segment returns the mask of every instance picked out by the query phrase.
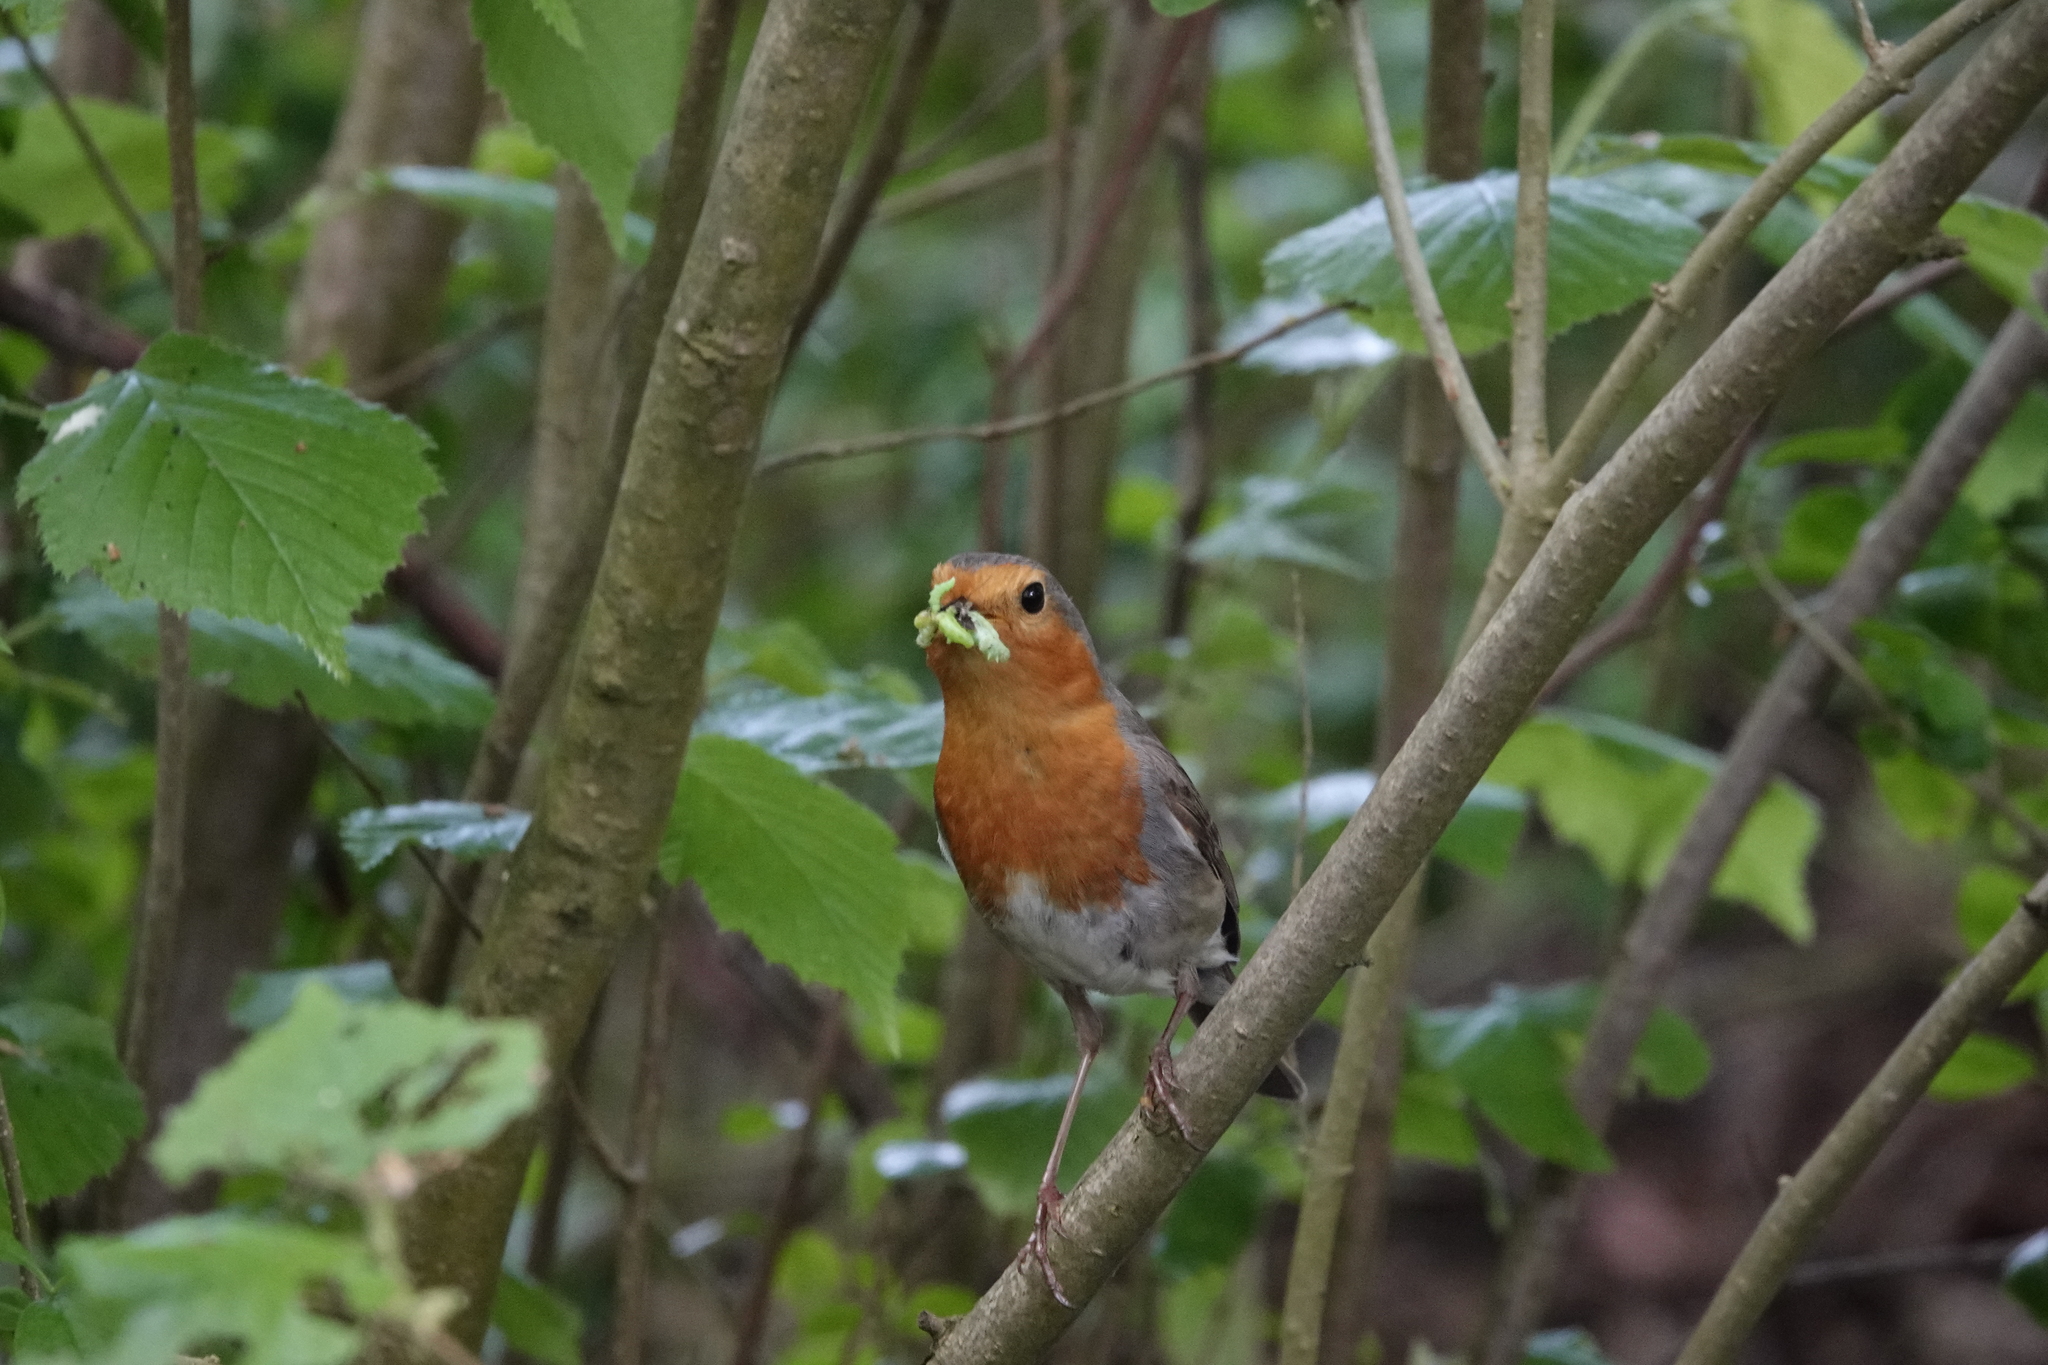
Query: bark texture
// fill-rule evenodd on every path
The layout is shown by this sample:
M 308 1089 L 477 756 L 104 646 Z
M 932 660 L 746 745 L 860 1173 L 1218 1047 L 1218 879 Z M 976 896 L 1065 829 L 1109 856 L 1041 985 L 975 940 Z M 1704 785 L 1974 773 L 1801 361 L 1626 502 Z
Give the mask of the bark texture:
M 462 1005 L 478 1015 L 529 1017 L 545 1031 L 551 1066 L 566 1066 L 647 884 L 701 694 L 702 668 L 722 599 L 742 501 L 767 407 L 862 103 L 900 7 L 898 0 L 772 0 L 755 44 L 696 235 L 659 339 L 533 826 L 513 859 L 504 896 L 461 992 Z M 473 1346 L 487 1321 L 502 1246 L 538 1126 L 532 1117 L 513 1125 L 459 1168 L 431 1182 L 411 1202 L 406 1230 L 408 1257 L 420 1282 L 458 1287 L 468 1302 L 450 1329 Z

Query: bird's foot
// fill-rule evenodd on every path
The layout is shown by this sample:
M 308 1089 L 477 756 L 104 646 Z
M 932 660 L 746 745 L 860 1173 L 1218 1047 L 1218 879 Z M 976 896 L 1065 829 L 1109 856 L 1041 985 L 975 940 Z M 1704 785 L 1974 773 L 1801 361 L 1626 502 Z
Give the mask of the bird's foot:
M 1155 1114 L 1163 1110 L 1179 1133 L 1191 1146 L 1195 1145 L 1192 1127 L 1175 1098 L 1181 1087 L 1178 1080 L 1168 1040 L 1163 1038 L 1152 1050 L 1141 1103 L 1148 1112 Z
M 1052 1228 L 1058 1224 L 1063 1197 L 1056 1184 L 1048 1180 L 1040 1185 L 1033 1229 L 1017 1256 L 1020 1264 L 1034 1261 L 1043 1275 L 1054 1298 L 1061 1306 L 1070 1309 L 1074 1306 L 1067 1296 L 1050 1260 L 1049 1236 Z

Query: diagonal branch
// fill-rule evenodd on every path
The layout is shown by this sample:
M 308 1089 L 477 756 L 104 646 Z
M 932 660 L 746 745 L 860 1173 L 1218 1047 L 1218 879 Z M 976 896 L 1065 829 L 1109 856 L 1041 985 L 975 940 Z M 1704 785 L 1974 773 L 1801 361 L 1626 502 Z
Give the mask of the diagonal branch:
M 1440 383 L 1468 448 L 1498 498 L 1507 502 L 1513 486 L 1513 475 L 1475 394 L 1430 278 L 1410 212 L 1365 11 L 1364 0 L 1345 0 L 1339 5 L 1346 25 L 1350 56 L 1373 152 L 1375 172 L 1406 286 Z
M 1309 881 L 1205 1025 L 1176 1060 L 1191 1142 L 1132 1116 L 1067 1197 L 1050 1253 L 1059 1280 L 1077 1302 L 1092 1298 L 1188 1179 L 1389 909 L 1607 593 L 1651 534 L 1855 304 L 1902 263 L 2048 91 L 2048 0 L 2023 0 L 1901 140 L 1894 150 L 1708 349 L 1601 471 L 1565 506 L 1558 525 Z M 1072 1319 L 1035 1269 L 1012 1266 L 936 1347 L 938 1365 L 1005 1365 L 1037 1359 Z

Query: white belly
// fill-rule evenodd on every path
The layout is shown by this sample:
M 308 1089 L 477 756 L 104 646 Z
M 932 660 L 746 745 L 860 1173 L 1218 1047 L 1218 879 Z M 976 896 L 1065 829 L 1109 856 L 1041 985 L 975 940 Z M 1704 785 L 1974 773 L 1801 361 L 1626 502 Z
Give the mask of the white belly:
M 1233 960 L 1217 931 L 1198 938 L 1173 933 L 1145 888 L 1135 888 L 1125 907 L 1090 907 L 1075 911 L 1050 904 L 1037 877 L 1013 874 L 999 915 L 990 918 L 991 928 L 1006 945 L 1049 981 L 1072 983 L 1101 994 L 1174 994 L 1177 973 L 1182 966 L 1215 967 Z M 1221 923 L 1220 884 L 1215 922 Z

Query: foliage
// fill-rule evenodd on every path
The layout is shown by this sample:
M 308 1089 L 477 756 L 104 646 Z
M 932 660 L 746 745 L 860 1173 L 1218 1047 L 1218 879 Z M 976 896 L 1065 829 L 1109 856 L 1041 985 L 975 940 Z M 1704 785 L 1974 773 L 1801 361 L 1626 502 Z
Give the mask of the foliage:
M 32 1205 L 78 1192 L 93 1178 L 111 1171 L 144 1127 L 142 1096 L 121 1069 L 107 1024 L 67 1006 L 47 1001 L 25 1001 L 0 1008 L 0 1035 L 10 1047 L 0 1048 L 0 1075 L 16 1132 L 25 1196 Z
M 410 844 L 472 858 L 515 849 L 531 821 L 530 813 L 468 802 L 430 801 L 406 805 L 359 810 L 348 815 L 339 831 L 344 846 L 359 866 L 371 870 L 388 860 L 402 845 Z

